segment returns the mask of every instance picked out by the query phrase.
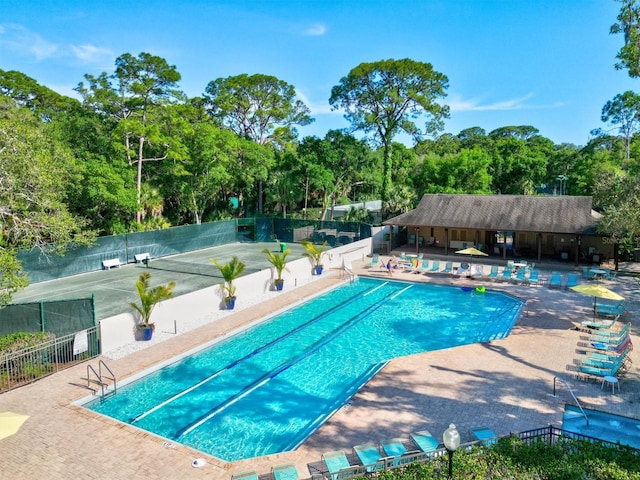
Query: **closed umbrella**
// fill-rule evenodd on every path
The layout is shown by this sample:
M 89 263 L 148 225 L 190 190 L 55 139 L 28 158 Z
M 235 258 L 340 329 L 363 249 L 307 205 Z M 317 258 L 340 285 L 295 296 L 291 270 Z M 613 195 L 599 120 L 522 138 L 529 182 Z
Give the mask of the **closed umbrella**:
M 601 285 L 597 284 L 583 284 L 581 285 L 573 286 L 569 288 L 582 294 L 594 297 L 594 314 L 596 310 L 596 303 L 598 298 L 608 299 L 617 301 L 625 299 L 618 294 Z
M 11 412 L 0 412 L 0 440 L 10 436 L 14 434 L 19 430 L 22 425 L 29 417 L 28 415 L 24 415 Z

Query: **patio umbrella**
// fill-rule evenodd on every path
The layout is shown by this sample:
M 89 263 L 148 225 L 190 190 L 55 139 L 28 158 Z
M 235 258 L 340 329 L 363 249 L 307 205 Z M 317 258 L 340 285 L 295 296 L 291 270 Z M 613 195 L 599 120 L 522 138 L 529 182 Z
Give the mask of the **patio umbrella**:
M 29 417 L 28 415 L 24 415 L 11 412 L 0 412 L 0 440 L 10 436 L 14 434 L 19 430 L 22 425 Z
M 597 284 L 581 284 L 583 285 L 572 286 L 570 289 L 582 294 L 594 297 L 594 315 L 596 310 L 596 303 L 598 298 L 601 298 L 619 301 L 625 298 L 601 285 Z
M 456 251 L 455 253 L 464 255 L 477 256 L 487 256 L 489 255 L 475 248 L 471 247 L 472 248 L 468 248 Z

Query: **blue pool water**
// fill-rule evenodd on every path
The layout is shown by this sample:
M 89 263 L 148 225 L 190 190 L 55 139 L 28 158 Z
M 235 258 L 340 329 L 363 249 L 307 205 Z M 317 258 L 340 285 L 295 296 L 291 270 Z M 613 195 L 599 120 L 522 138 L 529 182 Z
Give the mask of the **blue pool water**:
M 396 357 L 503 338 L 509 334 L 523 306 L 523 301 L 506 294 L 489 291 L 479 294 L 452 287 L 362 278 L 308 301 L 247 330 L 119 388 L 116 394 L 104 400 L 94 400 L 85 407 L 229 461 L 237 460 L 294 449 L 319 427 L 388 361 Z
M 564 413 L 562 429 L 569 431 L 607 441 L 614 442 L 618 442 L 640 450 L 640 420 L 630 418 L 589 409 L 583 409 L 589 420 L 589 426 L 586 425 L 586 421 L 584 416 L 578 407 L 566 404 Z

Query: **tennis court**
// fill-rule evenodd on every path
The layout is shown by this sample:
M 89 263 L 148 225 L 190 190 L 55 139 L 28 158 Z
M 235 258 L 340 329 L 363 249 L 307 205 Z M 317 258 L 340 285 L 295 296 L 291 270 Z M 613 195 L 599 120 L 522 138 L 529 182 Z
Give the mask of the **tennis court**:
M 136 279 L 144 270 L 151 274 L 151 286 L 176 281 L 176 286 L 174 292 L 176 296 L 205 288 L 222 283 L 222 278 L 210 259 L 214 258 L 223 264 L 230 260 L 234 255 L 246 264 L 245 275 L 271 267 L 262 251 L 266 247 L 275 252 L 279 250 L 279 244 L 274 242 L 259 242 L 255 243 L 233 243 L 166 257 L 150 260 L 147 268 L 144 264 L 128 264 L 118 268 L 97 271 L 33 284 L 13 296 L 13 303 L 31 302 L 91 297 L 95 295 L 96 318 L 99 320 L 131 310 L 128 302 L 137 301 L 138 297 L 135 288 Z M 286 261 L 292 261 L 303 257 L 304 250 L 301 244 L 287 244 L 291 252 Z

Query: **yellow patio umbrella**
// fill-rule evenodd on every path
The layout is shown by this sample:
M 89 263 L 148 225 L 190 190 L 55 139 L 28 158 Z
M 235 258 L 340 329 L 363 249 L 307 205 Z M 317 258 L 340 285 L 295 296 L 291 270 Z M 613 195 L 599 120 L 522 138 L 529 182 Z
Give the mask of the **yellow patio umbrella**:
M 601 298 L 619 301 L 620 300 L 624 300 L 624 298 L 618 294 L 601 285 L 597 284 L 584 284 L 570 287 L 570 289 L 582 294 L 594 297 L 594 314 L 596 310 L 596 303 L 598 298 Z
M 455 253 L 464 255 L 477 256 L 487 256 L 489 255 L 475 248 L 471 247 L 472 248 L 468 248 L 456 251 Z
M 0 412 L 0 440 L 10 436 L 14 434 L 19 430 L 22 425 L 29 417 L 28 415 L 19 414 L 6 411 L 8 412 Z

